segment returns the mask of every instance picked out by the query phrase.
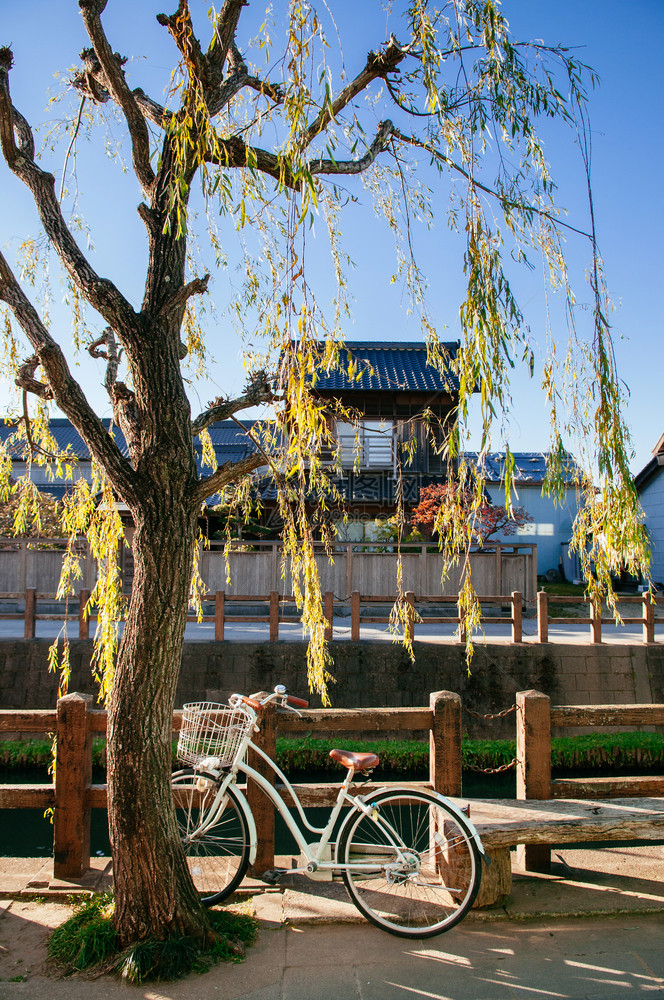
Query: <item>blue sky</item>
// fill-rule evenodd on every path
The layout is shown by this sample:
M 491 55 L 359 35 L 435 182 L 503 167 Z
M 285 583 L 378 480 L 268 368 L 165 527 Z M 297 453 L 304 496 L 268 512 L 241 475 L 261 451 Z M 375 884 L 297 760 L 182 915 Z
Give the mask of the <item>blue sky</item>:
M 659 294 L 664 268 L 661 233 L 664 226 L 663 196 L 660 183 L 664 121 L 655 101 L 664 83 L 660 49 L 664 26 L 664 4 L 659 0 L 586 0 L 576 4 L 510 0 L 503 7 L 516 37 L 577 46 L 576 54 L 598 72 L 602 86 L 592 94 L 593 163 L 592 176 L 598 234 L 610 290 L 616 309 L 612 316 L 619 373 L 631 392 L 626 407 L 636 453 L 631 467 L 635 473 L 649 460 L 651 449 L 664 429 L 663 411 L 660 402 L 664 344 Z M 61 113 L 58 106 L 46 108 L 47 90 L 58 88 L 53 74 L 75 64 L 86 39 L 75 0 L 0 0 L 0 44 L 11 44 L 16 62 L 11 74 L 12 99 L 33 126 Z M 145 267 L 145 237 L 134 210 L 138 200 L 133 179 L 92 148 L 81 144 L 78 171 L 81 207 L 92 232 L 95 267 L 118 283 L 135 305 L 139 303 Z M 408 315 L 403 290 L 386 282 L 391 266 L 381 228 L 362 196 L 343 224 L 354 266 L 350 278 L 354 319 L 345 329 L 347 339 L 418 339 L 419 323 Z M 158 100 L 170 70 L 173 47 L 166 31 L 153 21 L 164 3 L 109 0 L 103 19 L 112 47 L 135 59 L 129 66 L 130 82 L 146 86 Z M 442 335 L 455 340 L 462 285 L 459 254 L 442 218 L 432 233 L 420 236 L 419 247 L 429 278 L 429 307 Z M 228 279 L 234 280 L 232 264 L 226 273 L 214 274 L 210 292 L 218 311 L 206 319 L 217 365 L 211 368 L 211 382 L 192 388 L 192 410 L 197 411 L 211 396 L 240 390 L 244 378 L 238 345 L 227 331 L 224 315 Z M 589 218 L 581 158 L 571 135 L 546 134 L 546 151 L 559 187 L 559 202 L 570 210 L 569 222 L 585 229 Z M 518 373 L 513 384 L 514 409 L 507 436 L 514 451 L 539 451 L 547 448 L 548 428 L 539 384 Z M 39 232 L 34 209 L 23 186 L 0 164 L 0 242 L 10 261 L 21 238 Z M 362 30 L 354 31 L 344 53 L 349 73 L 365 57 L 368 36 L 374 45 L 382 42 L 386 19 L 383 4 L 366 0 L 362 10 Z M 543 343 L 546 317 L 543 283 L 538 273 L 519 284 L 521 299 L 535 343 Z M 590 260 L 585 241 L 574 238 L 567 245 L 581 310 L 589 298 L 582 275 Z M 109 407 L 100 386 L 102 370 L 84 359 L 76 373 L 101 412 L 108 415 Z M 329 0 L 341 30 L 356 26 L 358 6 L 345 0 Z M 52 330 L 64 340 L 70 334 L 66 306 L 56 300 L 52 312 Z M 59 181 L 65 151 L 44 159 Z M 258 16 L 262 3 L 252 0 L 250 16 Z M 92 316 L 93 329 L 102 325 Z

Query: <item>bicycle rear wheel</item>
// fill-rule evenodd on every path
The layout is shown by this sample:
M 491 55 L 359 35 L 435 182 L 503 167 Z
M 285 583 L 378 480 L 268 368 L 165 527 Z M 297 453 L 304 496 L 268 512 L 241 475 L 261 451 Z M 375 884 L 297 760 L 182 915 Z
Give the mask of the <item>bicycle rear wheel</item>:
M 234 892 L 246 874 L 249 858 L 249 836 L 245 815 L 232 785 L 227 788 L 225 804 L 216 816 L 213 811 L 219 785 L 216 778 L 188 769 L 173 775 L 172 786 L 176 802 L 176 813 L 180 834 L 192 877 L 197 889 L 204 894 L 202 900 L 205 906 L 217 905 Z
M 424 792 L 405 790 L 393 790 L 377 794 L 369 803 L 370 813 L 352 812 L 341 832 L 337 857 L 343 864 L 365 864 L 380 867 L 377 872 L 343 871 L 343 877 L 348 893 L 359 910 L 372 922 L 385 931 L 404 937 L 429 937 L 448 930 L 460 921 L 471 907 L 479 889 L 480 875 L 479 853 L 471 830 L 437 798 Z

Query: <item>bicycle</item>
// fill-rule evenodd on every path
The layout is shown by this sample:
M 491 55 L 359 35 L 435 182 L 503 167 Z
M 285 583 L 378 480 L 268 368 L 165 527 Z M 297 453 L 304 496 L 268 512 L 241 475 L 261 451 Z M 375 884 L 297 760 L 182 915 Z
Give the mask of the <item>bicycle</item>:
M 239 772 L 253 779 L 278 810 L 299 847 L 303 863 L 298 867 L 273 869 L 262 877 L 273 884 L 285 873 L 303 873 L 315 878 L 339 872 L 353 903 L 367 919 L 385 931 L 404 937 L 429 937 L 450 929 L 467 914 L 479 890 L 481 862 L 489 863 L 479 837 L 468 817 L 453 803 L 438 793 L 394 787 L 375 790 L 364 796 L 348 793 L 354 778 L 360 773 L 367 778 L 380 761 L 376 754 L 334 750 L 329 755 L 348 771 L 324 828 L 310 823 L 290 782 L 269 755 L 251 741 L 262 709 L 270 702 L 299 714 L 309 703 L 289 695 L 282 684 L 261 700 L 234 693 L 226 706 L 208 702 L 185 705 L 178 744 L 178 758 L 190 767 L 173 774 L 173 787 L 182 839 L 193 877 L 208 907 L 220 903 L 236 890 L 256 856 L 257 830 L 249 804 L 237 781 Z M 245 762 L 249 746 L 268 764 L 293 797 L 298 819 L 266 778 Z M 341 822 L 336 842 L 330 841 L 344 806 L 350 809 Z M 304 828 L 319 838 L 309 844 Z

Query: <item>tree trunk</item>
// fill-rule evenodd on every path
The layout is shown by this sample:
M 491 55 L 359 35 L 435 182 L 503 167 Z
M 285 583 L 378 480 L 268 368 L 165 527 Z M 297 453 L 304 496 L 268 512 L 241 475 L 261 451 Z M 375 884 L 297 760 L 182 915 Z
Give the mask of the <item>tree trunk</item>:
M 168 488 L 152 498 L 134 517 L 136 527 L 133 543 L 135 574 L 130 606 L 120 647 L 108 715 L 108 772 L 109 826 L 114 868 L 115 924 L 122 946 L 147 937 L 164 938 L 175 932 L 205 939 L 210 933 L 206 916 L 190 877 L 179 840 L 171 794 L 171 761 L 172 715 L 184 637 L 197 521 L 195 508 L 171 478 Z

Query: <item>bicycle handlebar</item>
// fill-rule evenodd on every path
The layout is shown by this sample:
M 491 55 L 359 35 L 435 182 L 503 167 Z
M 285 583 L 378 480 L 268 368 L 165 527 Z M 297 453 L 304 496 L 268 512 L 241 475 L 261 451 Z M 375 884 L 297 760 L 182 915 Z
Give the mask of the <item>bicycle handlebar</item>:
M 240 701 L 250 707 L 255 711 L 260 712 L 265 704 L 247 696 L 241 695 L 237 695 Z
M 307 709 L 309 706 L 309 702 L 305 700 L 295 696 L 287 695 L 286 698 L 287 703 L 292 706 L 298 708 Z
M 282 686 L 278 685 L 274 692 L 269 695 L 261 701 L 244 695 L 238 694 L 231 696 L 259 713 L 268 704 L 275 700 L 279 700 L 283 707 L 290 707 L 294 710 L 301 709 L 307 709 L 309 705 L 308 701 L 288 694 Z

